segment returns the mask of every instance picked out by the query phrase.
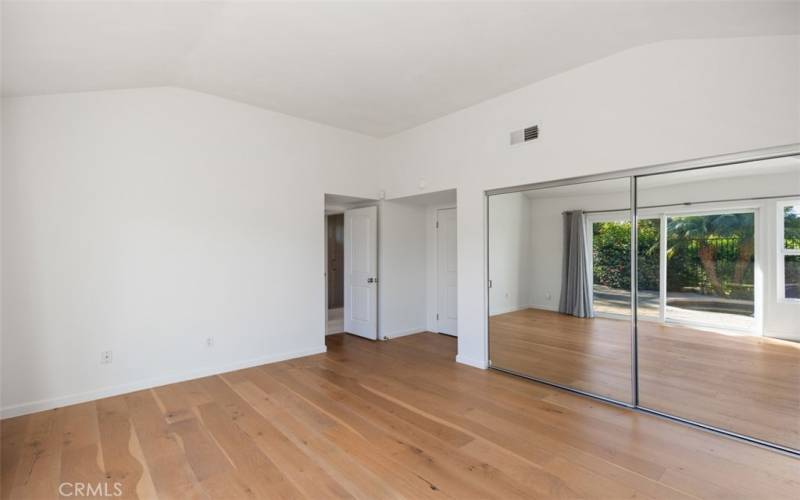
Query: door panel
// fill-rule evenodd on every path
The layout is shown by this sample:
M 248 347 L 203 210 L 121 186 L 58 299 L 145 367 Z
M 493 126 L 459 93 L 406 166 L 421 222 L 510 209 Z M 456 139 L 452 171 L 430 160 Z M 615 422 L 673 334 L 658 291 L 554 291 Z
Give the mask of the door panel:
M 438 332 L 457 336 L 457 254 L 456 209 L 446 209 L 437 211 L 437 263 L 437 276 Z
M 345 301 L 344 327 L 347 332 L 371 339 L 377 339 L 377 207 L 372 206 L 346 211 L 344 220 L 345 238 L 344 248 L 345 254 Z

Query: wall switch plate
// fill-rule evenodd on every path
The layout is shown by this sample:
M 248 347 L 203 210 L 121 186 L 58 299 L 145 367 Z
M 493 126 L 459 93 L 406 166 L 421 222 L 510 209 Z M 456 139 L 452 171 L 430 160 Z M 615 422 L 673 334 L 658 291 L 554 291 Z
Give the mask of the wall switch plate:
M 112 351 L 108 350 L 109 351 L 103 351 L 101 354 L 101 364 L 110 364 L 112 361 Z

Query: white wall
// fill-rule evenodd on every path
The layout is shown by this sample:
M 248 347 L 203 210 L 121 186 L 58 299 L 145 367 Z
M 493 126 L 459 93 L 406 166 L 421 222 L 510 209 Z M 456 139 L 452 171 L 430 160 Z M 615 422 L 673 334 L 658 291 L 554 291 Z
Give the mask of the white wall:
M 202 94 L 171 87 L 5 99 L 3 113 L 3 270 L 2 407 L 5 416 L 266 361 L 324 350 L 324 192 L 376 197 L 375 139 Z M 113 350 L 113 363 L 100 365 L 101 351 Z M 209 335 L 215 338 L 214 348 L 204 346 Z
M 489 201 L 489 221 L 489 276 L 493 284 L 489 291 L 489 310 L 491 315 L 500 314 L 527 308 L 530 304 L 530 274 L 533 268 L 538 267 L 537 263 L 532 262 L 531 244 L 531 212 L 530 201 L 524 193 L 512 193 L 493 197 Z M 537 241 L 543 235 L 537 235 Z
M 501 187 L 800 142 L 800 40 L 797 36 L 666 41 L 635 48 L 581 67 L 385 139 L 379 144 L 384 173 L 382 185 L 390 198 L 418 192 L 420 178 L 430 190 L 458 188 L 459 360 L 477 366 L 486 367 L 485 214 L 484 190 Z M 542 132 L 536 142 L 510 148 L 508 132 L 539 123 Z
M 385 201 L 380 204 L 379 249 L 379 338 L 400 336 L 424 331 L 426 324 L 426 302 L 425 285 L 427 277 L 426 260 L 427 245 L 426 226 L 426 210 L 424 206 L 399 202 Z

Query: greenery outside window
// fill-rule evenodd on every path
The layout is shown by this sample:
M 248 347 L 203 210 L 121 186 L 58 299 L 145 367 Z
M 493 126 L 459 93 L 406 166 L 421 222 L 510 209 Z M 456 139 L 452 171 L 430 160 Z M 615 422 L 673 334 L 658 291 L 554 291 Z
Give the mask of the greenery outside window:
M 778 244 L 779 250 L 777 270 L 779 287 L 777 296 L 784 301 L 800 302 L 800 199 L 787 202 L 781 202 L 777 204 L 779 218 L 778 223 Z

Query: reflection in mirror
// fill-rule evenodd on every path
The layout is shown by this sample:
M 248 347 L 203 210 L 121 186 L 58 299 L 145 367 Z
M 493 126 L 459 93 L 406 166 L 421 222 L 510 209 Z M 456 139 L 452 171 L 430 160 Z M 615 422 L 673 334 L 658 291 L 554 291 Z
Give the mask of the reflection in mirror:
M 637 179 L 639 296 L 638 329 L 639 404 L 644 407 L 791 448 L 800 449 L 800 303 L 798 299 L 798 261 L 800 253 L 800 160 L 792 157 L 642 177 Z
M 489 196 L 489 341 L 490 359 L 493 367 L 624 402 L 632 402 L 631 360 L 630 197 L 629 178 L 625 178 Z

